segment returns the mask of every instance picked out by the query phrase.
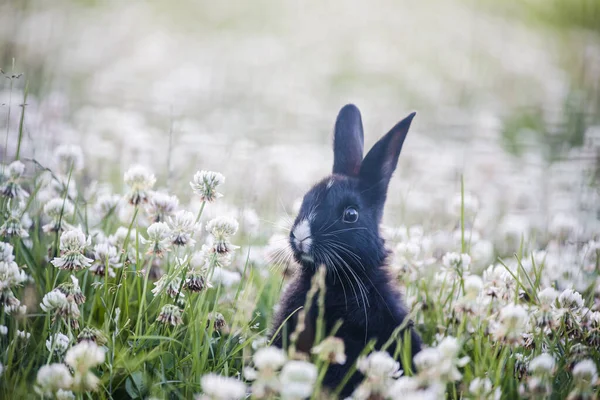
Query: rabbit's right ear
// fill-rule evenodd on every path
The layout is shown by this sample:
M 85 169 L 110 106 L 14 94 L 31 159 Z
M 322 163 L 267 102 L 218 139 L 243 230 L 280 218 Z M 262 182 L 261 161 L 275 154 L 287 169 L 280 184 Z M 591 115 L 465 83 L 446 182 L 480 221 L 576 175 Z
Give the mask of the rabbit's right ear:
M 359 110 L 354 104 L 348 104 L 341 109 L 338 115 L 335 126 L 333 147 L 334 149 L 334 156 L 333 173 L 351 176 L 358 176 L 363 157 L 364 141 L 364 136 L 361 115 Z

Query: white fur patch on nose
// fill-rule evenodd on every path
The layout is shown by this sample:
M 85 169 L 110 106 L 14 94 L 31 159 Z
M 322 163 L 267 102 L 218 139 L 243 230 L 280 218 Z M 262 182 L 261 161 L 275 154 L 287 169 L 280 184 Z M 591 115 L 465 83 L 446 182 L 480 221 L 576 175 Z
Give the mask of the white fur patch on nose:
M 295 239 L 295 243 L 299 248 L 302 252 L 308 252 L 312 243 L 310 225 L 308 219 L 304 219 L 299 222 L 293 230 L 293 235 Z

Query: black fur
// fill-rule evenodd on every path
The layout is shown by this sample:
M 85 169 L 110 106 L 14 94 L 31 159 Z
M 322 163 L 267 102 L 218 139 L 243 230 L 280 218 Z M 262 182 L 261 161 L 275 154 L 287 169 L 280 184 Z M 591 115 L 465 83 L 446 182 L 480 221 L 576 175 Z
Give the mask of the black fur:
M 290 242 L 296 259 L 302 267 L 283 295 L 273 326 L 274 332 L 287 321 L 272 342 L 279 347 L 289 344 L 289 336 L 295 328 L 298 309 L 304 306 L 312 278 L 318 266 L 326 265 L 325 332 L 330 332 L 338 320 L 344 322 L 335 335 L 345 341 L 347 361 L 344 365 L 331 365 L 323 383 L 334 390 L 369 341 L 376 339 L 376 349 L 382 346 L 397 327 L 403 323 L 407 314 L 392 279 L 388 275 L 385 264 L 388 254 L 378 230 L 390 179 L 396 167 L 400 152 L 414 113 L 399 123 L 372 148 L 363 160 L 363 132 L 360 113 L 354 105 L 347 105 L 341 110 L 336 122 L 334 138 L 334 174 L 317 183 L 305 196 L 293 228 L 304 220 L 309 220 L 311 245 L 307 254 L 302 251 L 291 229 Z M 318 309 L 316 303 L 310 309 L 304 334 L 298 342 L 299 351 L 310 352 Z M 349 396 L 363 377 L 356 372 L 341 394 Z M 349 206 L 358 210 L 358 219 L 355 223 L 344 222 L 344 212 Z M 412 354 L 416 354 L 421 348 L 420 338 L 410 326 Z

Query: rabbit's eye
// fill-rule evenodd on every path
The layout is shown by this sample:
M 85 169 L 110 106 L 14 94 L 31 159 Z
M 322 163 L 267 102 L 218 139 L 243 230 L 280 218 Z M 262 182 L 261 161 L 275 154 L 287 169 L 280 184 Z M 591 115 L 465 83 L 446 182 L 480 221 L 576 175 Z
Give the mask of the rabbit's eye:
M 355 223 L 358 219 L 358 215 L 359 217 L 358 211 L 353 207 L 349 207 L 344 210 L 343 217 L 343 221 L 347 223 Z

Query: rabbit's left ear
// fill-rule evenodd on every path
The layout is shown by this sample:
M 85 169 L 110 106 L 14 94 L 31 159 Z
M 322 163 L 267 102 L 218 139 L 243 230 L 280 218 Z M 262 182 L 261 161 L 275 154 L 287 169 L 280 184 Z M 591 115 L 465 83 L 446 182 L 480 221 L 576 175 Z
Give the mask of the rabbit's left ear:
M 362 162 L 359 176 L 364 190 L 363 192 L 375 205 L 382 206 L 385 201 L 387 193 L 387 189 L 392 175 L 396 168 L 401 150 L 412 121 L 412 120 L 417 113 L 413 112 L 395 126 L 371 148 Z
M 364 136 L 361 115 L 359 109 L 352 104 L 348 104 L 341 109 L 338 115 L 335 126 L 333 147 L 334 149 L 334 158 L 333 173 L 341 174 L 351 176 L 358 176 L 363 157 L 364 141 Z

